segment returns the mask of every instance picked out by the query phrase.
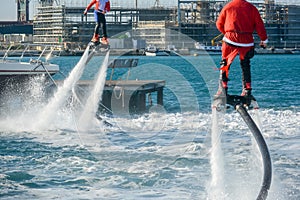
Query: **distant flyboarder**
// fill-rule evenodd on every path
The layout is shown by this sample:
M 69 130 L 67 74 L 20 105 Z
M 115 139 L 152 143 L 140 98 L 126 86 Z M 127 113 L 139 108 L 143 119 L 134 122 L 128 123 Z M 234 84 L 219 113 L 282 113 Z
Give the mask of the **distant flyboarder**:
M 107 33 L 106 21 L 105 14 L 110 11 L 110 1 L 108 0 L 91 0 L 91 1 L 88 5 L 84 11 L 84 15 L 87 15 L 88 10 L 95 4 L 94 13 L 96 24 L 93 37 L 91 41 L 92 42 L 96 45 L 97 45 L 101 42 L 104 45 L 109 45 Z M 100 41 L 99 40 L 100 36 L 99 34 L 99 30 L 100 26 L 102 30 L 102 37 Z
M 261 47 L 266 48 L 268 40 L 267 34 L 265 29 L 264 24 L 258 11 L 256 7 L 250 3 L 245 0 L 233 0 L 225 5 L 221 11 L 216 23 L 216 25 L 219 31 L 224 34 L 222 48 L 222 55 L 220 78 L 220 82 L 219 89 L 215 97 L 215 98 L 227 96 L 228 86 L 228 78 L 230 66 L 235 58 L 239 53 L 240 63 L 242 71 L 242 87 L 243 87 L 241 96 L 247 98 L 252 96 L 251 93 L 252 88 L 251 85 L 251 81 L 250 60 L 254 55 L 254 43 L 253 32 L 256 31 L 261 40 L 260 45 Z

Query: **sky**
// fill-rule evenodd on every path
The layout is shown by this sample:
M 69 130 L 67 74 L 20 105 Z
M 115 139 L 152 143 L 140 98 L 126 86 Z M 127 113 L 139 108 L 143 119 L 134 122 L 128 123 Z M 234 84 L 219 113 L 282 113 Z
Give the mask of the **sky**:
M 15 0 L 0 0 L 1 1 L 0 12 L 0 21 L 15 21 L 17 20 L 17 16 L 16 5 Z
M 0 21 L 17 21 L 16 0 L 0 0 L 1 1 L 0 12 Z M 128 7 L 135 7 L 135 0 L 111 0 L 111 3 L 113 7 L 117 6 Z M 84 7 L 91 1 L 89 0 L 59 0 L 57 1 L 64 2 L 66 6 L 70 5 L 70 4 Z M 138 7 L 147 7 L 152 6 L 155 4 L 156 0 L 138 0 Z M 176 6 L 177 4 L 177 0 L 159 0 L 160 4 L 166 6 Z M 275 2 L 288 4 L 289 3 L 300 5 L 300 0 L 275 0 Z M 30 3 L 30 13 L 29 18 L 33 20 L 34 10 L 34 2 L 38 1 L 36 0 L 31 0 Z M 254 2 L 259 0 L 252 0 Z

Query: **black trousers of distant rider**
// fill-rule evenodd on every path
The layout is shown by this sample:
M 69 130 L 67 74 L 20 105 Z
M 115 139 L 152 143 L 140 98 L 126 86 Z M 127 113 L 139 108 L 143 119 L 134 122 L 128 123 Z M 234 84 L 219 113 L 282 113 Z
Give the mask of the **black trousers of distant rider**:
M 104 13 L 98 11 L 94 11 L 94 15 L 96 23 L 96 24 L 95 28 L 94 33 L 98 35 L 99 34 L 99 30 L 100 28 L 102 29 L 102 33 L 101 37 L 107 37 L 107 32 L 106 21 L 105 14 L 102 14 Z

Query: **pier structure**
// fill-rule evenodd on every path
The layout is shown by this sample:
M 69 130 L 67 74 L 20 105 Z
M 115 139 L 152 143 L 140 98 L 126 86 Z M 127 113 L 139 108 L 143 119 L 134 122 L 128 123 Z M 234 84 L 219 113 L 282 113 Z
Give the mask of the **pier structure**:
M 106 112 L 116 114 L 139 114 L 147 112 L 151 106 L 163 106 L 163 91 L 165 84 L 166 84 L 164 80 L 134 80 L 130 79 L 130 73 L 132 68 L 138 66 L 138 59 L 116 59 L 112 60 L 108 66 L 110 73 L 107 77 L 110 77 L 106 80 L 105 84 L 101 102 L 99 102 L 99 112 Z M 87 92 L 94 82 L 93 80 L 79 80 L 76 86 L 75 92 L 78 97 L 85 96 Z M 114 71 L 122 68 L 126 68 L 127 70 L 126 77 L 122 80 L 118 79 L 118 80 L 113 79 Z M 57 85 L 62 84 L 62 81 L 57 81 Z M 152 100 L 156 97 L 156 101 Z
M 108 68 L 111 68 L 110 78 L 106 81 L 102 101 L 105 107 L 109 108 L 114 112 L 122 112 L 126 111 L 128 113 L 143 113 L 147 111 L 149 107 L 156 105 L 163 106 L 163 91 L 165 84 L 165 80 L 140 80 L 136 79 L 134 80 L 130 80 L 131 69 L 138 66 L 138 59 L 115 59 L 108 64 Z M 119 68 L 126 68 L 128 69 L 125 80 L 113 80 L 114 70 Z M 155 97 L 156 95 L 156 102 L 153 101 L 152 96 Z
M 150 107 L 156 105 L 163 106 L 163 89 L 165 85 L 165 80 L 107 80 L 105 83 L 104 92 L 103 90 L 102 100 L 99 105 L 99 111 L 102 112 L 124 114 L 139 114 L 147 112 Z M 93 81 L 91 80 L 80 80 L 77 84 L 77 88 L 76 92 L 80 92 L 79 89 L 87 91 L 90 86 L 91 88 Z M 156 101 L 152 100 L 155 98 L 156 96 Z

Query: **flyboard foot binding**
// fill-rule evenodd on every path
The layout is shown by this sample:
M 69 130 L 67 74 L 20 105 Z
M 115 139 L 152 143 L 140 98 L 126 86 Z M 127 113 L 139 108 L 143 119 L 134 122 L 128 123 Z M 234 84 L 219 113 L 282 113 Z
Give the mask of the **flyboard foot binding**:
M 257 105 L 256 100 L 253 95 L 246 96 L 232 95 L 227 95 L 227 99 L 226 97 L 227 102 L 225 102 L 229 105 L 233 106 L 235 109 L 237 105 L 241 105 L 247 109 L 248 109 L 248 110 L 253 108 L 252 104 Z M 254 107 L 256 107 L 255 105 Z
M 252 95 L 248 96 L 230 95 L 223 96 L 223 95 L 221 96 L 215 96 L 213 101 L 212 108 L 214 108 L 218 111 L 223 111 L 221 110 L 229 109 L 231 105 L 232 106 L 235 108 L 237 105 L 241 105 L 247 109 L 258 109 L 258 104 L 257 106 L 256 100 Z

